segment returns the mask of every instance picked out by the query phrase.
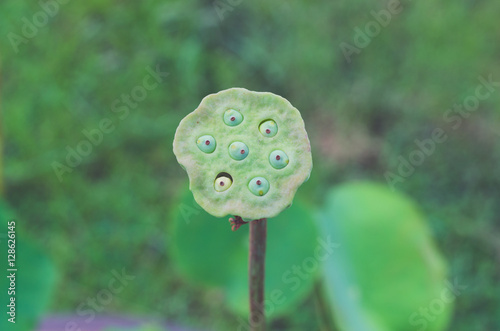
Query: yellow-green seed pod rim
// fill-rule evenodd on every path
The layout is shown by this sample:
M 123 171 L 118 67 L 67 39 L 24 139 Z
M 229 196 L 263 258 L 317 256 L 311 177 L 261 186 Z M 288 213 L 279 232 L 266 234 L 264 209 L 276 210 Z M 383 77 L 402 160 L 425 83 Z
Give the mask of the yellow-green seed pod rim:
M 308 179 L 312 168 L 312 160 L 310 144 L 300 112 L 281 96 L 267 92 L 255 92 L 242 88 L 231 88 L 205 97 L 196 110 L 189 114 L 180 122 L 174 137 L 173 149 L 178 161 L 188 173 L 191 190 L 197 203 L 213 216 L 222 217 L 229 215 L 238 215 L 246 219 L 273 218 L 290 205 L 299 186 Z M 269 181 L 270 189 L 264 196 L 255 196 L 248 188 L 249 181 L 255 177 L 264 177 Z M 243 142 L 248 146 L 249 154 L 245 159 L 239 161 L 232 159 L 228 153 L 228 147 L 235 141 Z M 289 164 L 281 169 L 274 169 L 269 162 L 269 154 L 276 149 L 285 151 L 289 158 Z M 217 148 L 210 154 L 201 152 L 195 142 L 202 135 L 214 136 Z M 235 109 L 243 115 L 243 120 L 238 126 L 230 126 L 224 123 L 224 112 L 229 109 Z M 278 133 L 272 137 L 264 137 L 258 128 L 262 122 L 270 119 L 274 120 L 278 126 Z M 223 173 L 231 175 L 232 187 L 222 192 L 217 192 L 214 188 L 214 180 Z

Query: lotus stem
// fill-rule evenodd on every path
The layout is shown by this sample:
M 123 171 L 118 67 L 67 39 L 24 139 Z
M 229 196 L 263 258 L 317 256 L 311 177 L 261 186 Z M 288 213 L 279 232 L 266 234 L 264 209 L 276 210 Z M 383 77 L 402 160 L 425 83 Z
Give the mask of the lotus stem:
M 265 331 L 266 327 L 266 321 L 264 309 L 264 292 L 265 270 L 265 256 L 266 248 L 267 226 L 267 219 L 263 218 L 258 220 L 251 221 L 249 225 L 250 229 L 249 244 L 250 244 L 249 255 L 249 294 L 250 312 L 249 321 L 252 331 Z

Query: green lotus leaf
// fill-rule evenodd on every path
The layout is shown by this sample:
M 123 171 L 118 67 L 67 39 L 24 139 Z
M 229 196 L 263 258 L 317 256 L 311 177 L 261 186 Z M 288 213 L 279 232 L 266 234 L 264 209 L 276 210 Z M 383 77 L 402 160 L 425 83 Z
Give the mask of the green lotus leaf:
M 177 202 L 173 216 L 169 254 L 183 278 L 195 284 L 222 290 L 226 299 L 227 307 L 243 317 L 248 314 L 248 226 L 242 226 L 237 232 L 232 232 L 227 219 L 221 220 L 206 213 L 195 202 L 191 193 L 186 188 Z M 326 245 L 327 238 L 318 234 L 313 210 L 298 199 L 292 206 L 268 223 L 265 290 L 267 314 L 272 318 L 292 312 L 311 290 L 319 272 L 321 260 L 315 258 L 317 254 L 326 255 L 331 248 Z
M 450 291 L 445 260 L 437 249 L 424 218 L 414 203 L 402 194 L 391 191 L 388 187 L 371 183 L 353 183 L 340 186 L 330 191 L 326 198 L 322 221 L 324 233 L 330 234 L 335 242 L 339 242 L 341 246 L 331 258 L 325 261 L 323 272 L 326 292 L 341 330 L 378 331 L 405 330 L 423 330 L 436 331 L 446 329 L 452 311 L 455 294 Z
M 238 215 L 245 219 L 273 218 L 290 205 L 299 186 L 308 179 L 312 168 L 312 159 L 309 140 L 300 113 L 285 99 L 269 92 L 255 92 L 240 88 L 233 88 L 205 97 L 197 109 L 185 117 L 178 126 L 173 143 L 173 149 L 178 161 L 188 173 L 191 190 L 197 203 L 210 214 L 217 217 L 223 217 L 227 215 Z M 261 195 L 253 193 L 249 187 L 250 181 L 257 177 L 263 177 L 269 184 L 269 189 Z M 219 176 L 229 178 L 232 182 L 231 186 L 224 190 L 215 190 L 214 183 Z M 275 155 L 277 150 L 281 155 Z M 213 141 L 207 137 L 213 137 Z
M 27 238 L 18 228 L 19 224 L 14 228 L 16 233 L 9 238 L 8 222 L 15 220 L 14 215 L 0 199 L 0 223 L 2 227 L 0 231 L 0 256 L 4 268 L 0 282 L 1 289 L 0 300 L 4 311 L 0 324 L 0 330 L 25 331 L 31 331 L 37 329 L 37 323 L 50 304 L 52 295 L 54 293 L 57 277 L 57 270 L 51 259 L 45 254 L 43 248 Z M 15 271 L 7 270 L 7 264 L 9 252 L 8 244 L 15 249 Z M 7 312 L 15 313 L 15 324 L 9 321 L 14 315 Z M 15 308 L 11 302 L 11 298 L 14 298 Z

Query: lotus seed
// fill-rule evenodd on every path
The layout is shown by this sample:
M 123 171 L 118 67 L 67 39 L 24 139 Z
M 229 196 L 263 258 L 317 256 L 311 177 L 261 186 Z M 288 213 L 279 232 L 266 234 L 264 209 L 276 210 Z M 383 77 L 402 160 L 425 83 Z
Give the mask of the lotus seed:
M 214 137 L 210 135 L 206 135 L 199 137 L 197 140 L 197 145 L 200 150 L 205 153 L 211 153 L 215 150 L 216 146 L 216 142 Z
M 242 160 L 246 158 L 248 156 L 249 150 L 246 144 L 242 142 L 233 142 L 229 147 L 229 155 L 235 160 Z
M 276 150 L 270 153 L 269 160 L 270 164 L 276 169 L 281 169 L 285 167 L 289 164 L 289 159 L 287 155 L 284 151 L 278 150 Z
M 230 188 L 232 184 L 232 180 L 230 178 L 223 176 L 215 179 L 214 187 L 217 192 L 223 192 Z
M 224 123 L 229 126 L 236 126 L 240 124 L 243 120 L 243 115 L 239 112 L 236 110 L 232 109 L 228 109 L 224 114 Z
M 270 184 L 269 186 L 269 182 L 264 178 L 262 177 L 255 177 L 249 182 L 248 187 L 251 192 L 255 195 L 258 196 L 262 196 L 266 194 L 269 190 Z
M 275 121 L 271 120 L 266 120 L 260 124 L 259 129 L 262 134 L 267 137 L 272 137 L 276 135 L 278 131 L 278 127 Z

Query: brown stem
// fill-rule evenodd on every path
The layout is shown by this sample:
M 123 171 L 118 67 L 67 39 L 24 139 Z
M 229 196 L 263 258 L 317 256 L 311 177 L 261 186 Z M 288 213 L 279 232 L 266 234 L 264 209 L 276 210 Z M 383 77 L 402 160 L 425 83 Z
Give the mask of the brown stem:
M 314 290 L 314 297 L 316 305 L 316 311 L 318 316 L 322 331 L 337 331 L 338 329 L 335 323 L 330 306 L 325 296 L 325 288 L 323 279 L 315 281 Z
M 249 267 L 249 286 L 250 312 L 249 321 L 252 331 L 265 331 L 266 324 L 264 310 L 264 286 L 266 241 L 267 231 L 267 221 L 265 218 L 256 220 L 250 222 L 250 234 Z

